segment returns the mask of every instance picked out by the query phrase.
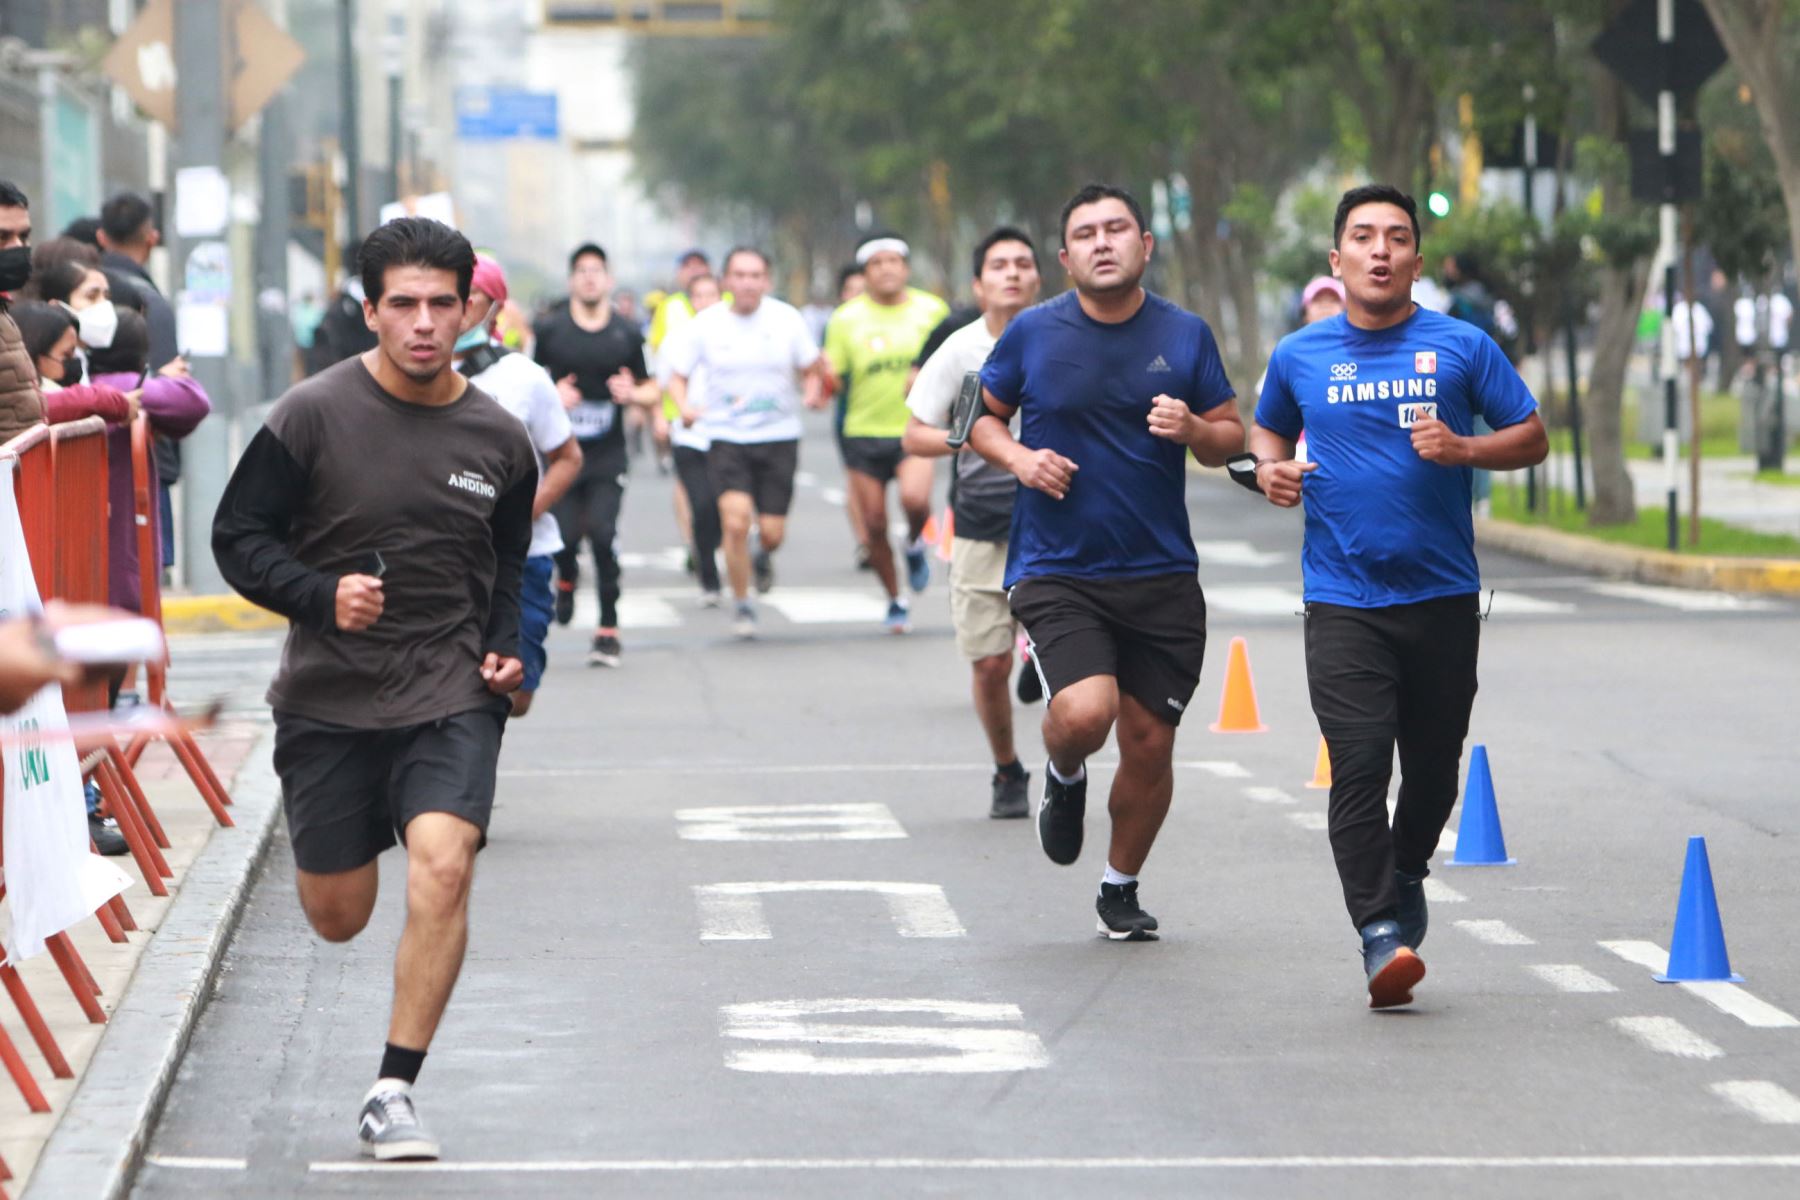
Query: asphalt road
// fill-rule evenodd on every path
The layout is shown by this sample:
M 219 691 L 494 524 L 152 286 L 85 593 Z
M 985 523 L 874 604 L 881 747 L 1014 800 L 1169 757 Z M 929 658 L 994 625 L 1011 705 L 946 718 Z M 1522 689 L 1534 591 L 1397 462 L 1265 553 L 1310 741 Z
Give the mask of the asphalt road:
M 1088 852 L 1068 870 L 1044 860 L 1028 823 L 987 820 L 987 766 L 950 633 L 941 565 L 907 638 L 881 634 L 872 579 L 852 571 L 831 449 L 808 443 L 792 532 L 756 643 L 730 641 L 727 613 L 699 609 L 678 566 L 665 481 L 640 462 L 626 501 L 626 665 L 588 670 L 583 628 L 558 629 L 538 709 L 508 730 L 491 845 L 480 862 L 469 962 L 416 1094 L 447 1155 L 440 1168 L 374 1167 L 356 1157 L 355 1114 L 381 1054 L 403 861 L 390 854 L 377 918 L 351 946 L 322 944 L 300 918 L 284 840 L 271 856 L 152 1143 L 136 1196 L 672 1196 L 1015 1195 L 1324 1196 L 1794 1196 L 1800 1185 L 1800 952 L 1792 938 L 1797 867 L 1792 698 L 1800 669 L 1800 612 L 1793 604 L 1614 586 L 1490 554 L 1483 572 L 1495 589 L 1472 739 L 1488 746 L 1512 867 L 1437 869 L 1427 977 L 1411 1010 L 1370 1014 L 1323 831 L 1324 793 L 1306 789 L 1318 737 L 1305 698 L 1298 609 L 1298 520 L 1209 477 L 1189 488 L 1214 650 L 1179 742 L 1176 807 L 1143 876 L 1142 897 L 1165 931 L 1160 943 L 1111 944 L 1094 937 L 1092 901 L 1105 846 L 1102 805 L 1090 805 Z M 1645 963 L 1667 948 L 1688 835 L 1706 835 L 1733 964 L 1747 979 L 1738 989 L 1660 986 Z M 174 673 L 246 704 L 272 661 L 274 640 L 238 637 L 220 650 L 184 643 Z M 1247 638 L 1266 734 L 1211 733 L 1229 637 Z M 1042 783 L 1038 710 L 1019 710 L 1022 755 Z

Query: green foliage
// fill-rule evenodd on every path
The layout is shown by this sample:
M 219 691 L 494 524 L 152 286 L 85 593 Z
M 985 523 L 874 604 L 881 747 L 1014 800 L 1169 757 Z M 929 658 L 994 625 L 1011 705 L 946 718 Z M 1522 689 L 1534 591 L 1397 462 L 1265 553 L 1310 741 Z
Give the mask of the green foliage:
M 1564 532 L 1592 537 L 1598 541 L 1654 549 L 1667 549 L 1667 512 L 1663 507 L 1651 506 L 1639 509 L 1634 523 L 1604 526 L 1590 526 L 1584 513 L 1574 507 L 1573 498 L 1560 491 L 1539 501 L 1547 506 L 1547 512 L 1532 513 L 1524 506 L 1525 492 L 1521 486 L 1509 484 L 1494 487 L 1492 498 L 1492 517 L 1497 520 L 1552 528 Z M 1757 532 L 1730 525 L 1702 515 L 1699 543 L 1691 546 L 1688 541 L 1689 522 L 1684 509 L 1680 522 L 1680 551 L 1707 555 L 1800 558 L 1800 540 L 1786 535 Z

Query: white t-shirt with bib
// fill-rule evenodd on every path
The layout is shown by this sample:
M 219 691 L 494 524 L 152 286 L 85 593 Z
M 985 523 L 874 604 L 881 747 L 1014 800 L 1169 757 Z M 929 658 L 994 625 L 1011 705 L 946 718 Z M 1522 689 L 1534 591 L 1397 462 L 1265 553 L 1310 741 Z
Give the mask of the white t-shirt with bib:
M 716 304 L 686 323 L 668 357 L 673 370 L 690 380 L 690 406 L 701 410 L 700 429 L 710 440 L 746 444 L 793 440 L 801 437 L 801 374 L 818 360 L 820 349 L 795 307 L 766 296 L 752 314 L 742 316 L 725 303 Z M 698 377 L 701 389 L 692 388 Z

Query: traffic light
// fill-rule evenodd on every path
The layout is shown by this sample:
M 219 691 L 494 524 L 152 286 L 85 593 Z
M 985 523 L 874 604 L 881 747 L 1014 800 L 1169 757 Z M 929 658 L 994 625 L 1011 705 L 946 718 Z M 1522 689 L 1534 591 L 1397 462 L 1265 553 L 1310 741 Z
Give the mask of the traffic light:
M 1433 190 L 1427 198 L 1427 209 L 1435 217 L 1441 219 L 1446 218 L 1452 210 L 1452 200 L 1446 192 L 1439 190 Z

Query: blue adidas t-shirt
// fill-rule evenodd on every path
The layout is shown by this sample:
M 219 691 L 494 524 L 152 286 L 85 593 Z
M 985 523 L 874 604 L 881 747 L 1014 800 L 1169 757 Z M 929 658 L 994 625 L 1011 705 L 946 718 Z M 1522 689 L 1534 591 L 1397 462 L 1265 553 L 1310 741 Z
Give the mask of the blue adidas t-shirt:
M 1442 466 L 1420 458 L 1411 445 L 1411 426 L 1419 418 L 1435 417 L 1459 435 L 1472 435 L 1477 414 L 1498 430 L 1528 419 L 1538 406 L 1523 380 L 1490 337 L 1469 323 L 1420 308 L 1403 323 L 1381 330 L 1360 330 L 1341 315 L 1312 324 L 1282 339 L 1273 353 L 1255 414 L 1257 423 L 1289 439 L 1305 431 L 1309 458 L 1319 465 L 1302 482 L 1305 521 L 1303 571 L 1305 599 L 1366 609 L 1476 592 L 1480 588 L 1471 517 L 1472 468 Z
M 1072 290 L 1019 314 L 1009 325 L 982 369 L 982 383 L 997 399 L 1020 410 L 1020 442 L 1033 449 L 1053 449 L 1078 465 L 1066 497 L 1060 501 L 1034 489 L 1020 487 L 1014 509 L 1005 586 L 1027 577 L 1130 578 L 1198 571 L 1185 502 L 1185 447 L 1150 434 L 1147 419 L 1154 397 L 1166 393 L 1200 414 L 1233 398 L 1211 330 L 1202 319 L 1149 292 L 1137 313 L 1123 323 L 1101 323 L 1084 314 Z

